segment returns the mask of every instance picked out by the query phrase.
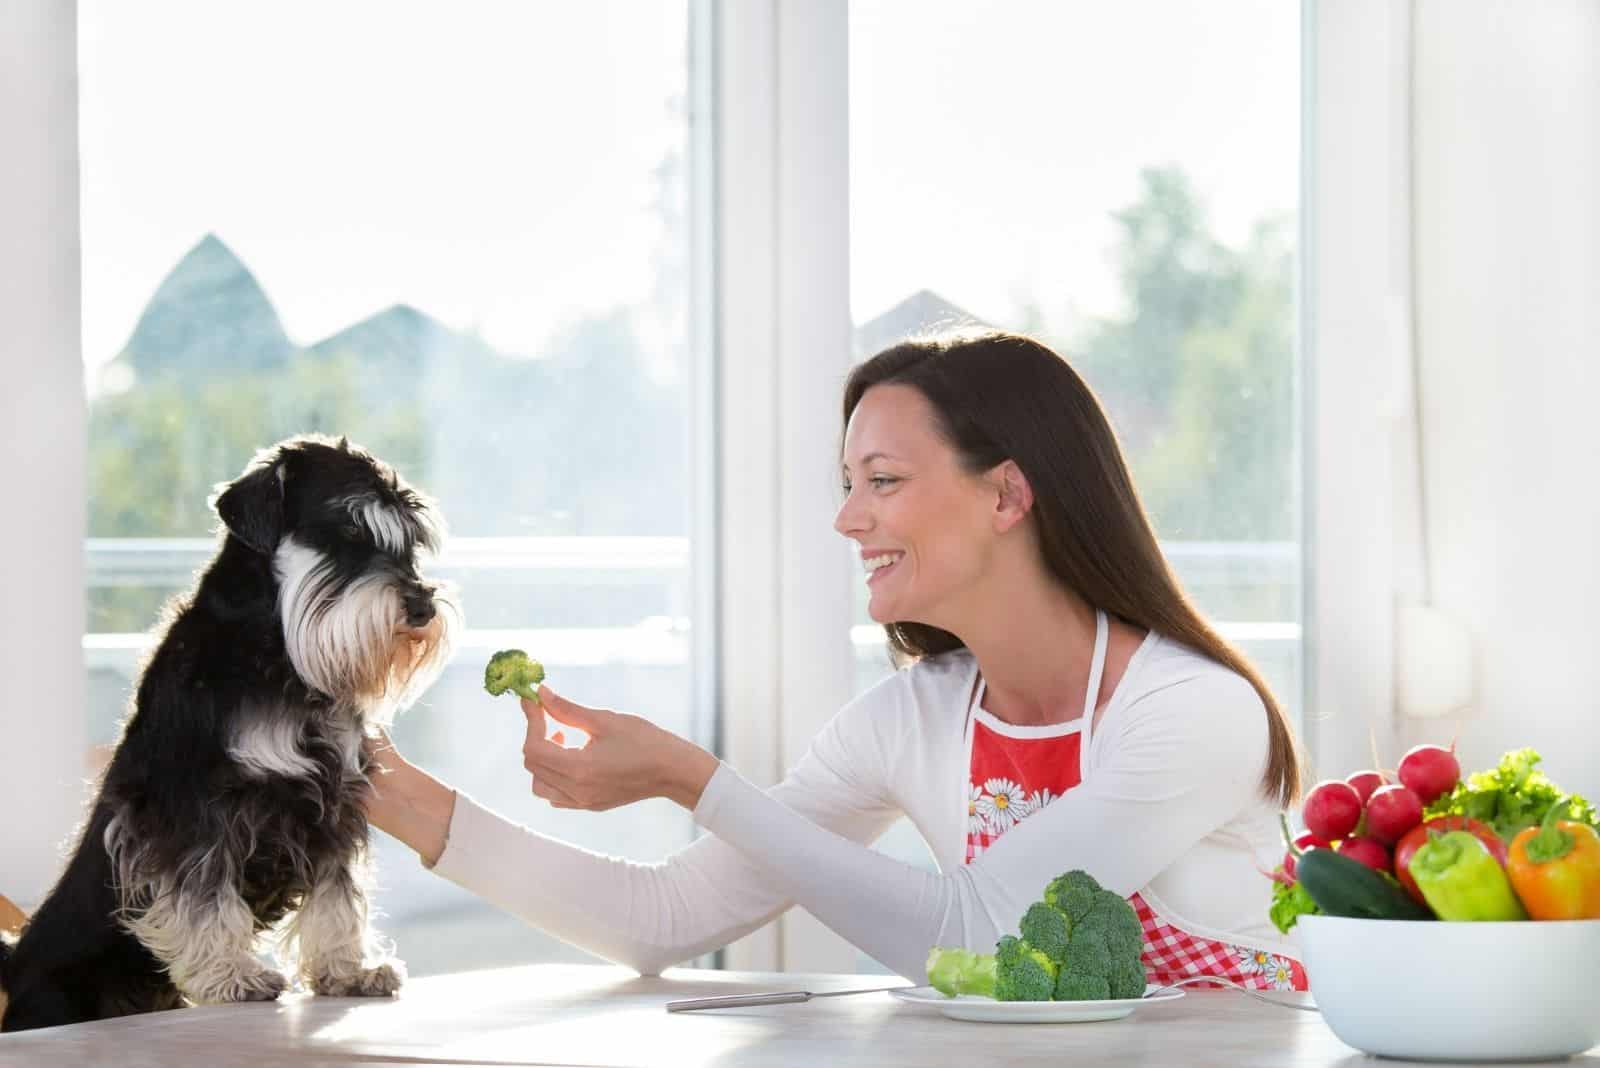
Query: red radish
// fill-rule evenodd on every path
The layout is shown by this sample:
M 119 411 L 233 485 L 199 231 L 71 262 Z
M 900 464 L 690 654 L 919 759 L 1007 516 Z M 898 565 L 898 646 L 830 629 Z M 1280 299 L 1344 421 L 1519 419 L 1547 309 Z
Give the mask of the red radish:
M 1332 841 L 1349 835 L 1356 827 L 1362 815 L 1362 801 L 1355 788 L 1340 780 L 1327 780 L 1317 784 L 1308 794 L 1303 805 L 1302 817 L 1307 830 L 1326 841 Z
M 1367 804 L 1365 815 L 1366 834 L 1385 844 L 1393 844 L 1422 821 L 1423 803 L 1414 791 L 1403 785 L 1387 785 L 1376 790 Z
M 1388 873 L 1390 869 L 1390 859 L 1389 852 L 1385 846 L 1374 838 L 1363 836 L 1353 836 L 1341 840 L 1335 849 L 1338 853 L 1348 856 L 1377 871 Z
M 1425 744 L 1416 746 L 1407 752 L 1398 765 L 1397 773 L 1401 783 L 1414 791 L 1425 805 L 1453 789 L 1460 779 L 1460 766 L 1451 749 Z
M 1364 770 L 1347 777 L 1345 781 L 1357 791 L 1363 805 L 1367 803 L 1374 791 L 1388 782 L 1380 772 L 1372 770 Z
M 1294 846 L 1296 850 L 1303 851 L 1314 848 L 1330 848 L 1330 843 L 1313 834 L 1307 833 L 1295 839 Z M 1284 873 L 1292 882 L 1295 878 L 1295 850 L 1286 851 L 1283 867 Z
M 1393 873 L 1409 894 L 1419 903 L 1427 904 L 1409 871 L 1410 860 L 1427 840 L 1430 833 L 1439 834 L 1452 830 L 1467 830 L 1476 836 L 1504 868 L 1507 860 L 1507 845 L 1489 826 L 1463 815 L 1450 815 L 1429 820 L 1407 832 L 1395 846 Z

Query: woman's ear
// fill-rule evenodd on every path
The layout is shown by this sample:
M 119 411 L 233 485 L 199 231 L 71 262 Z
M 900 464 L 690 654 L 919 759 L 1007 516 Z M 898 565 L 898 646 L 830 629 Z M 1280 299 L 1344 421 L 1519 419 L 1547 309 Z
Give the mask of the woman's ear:
M 1031 510 L 1034 500 L 1032 488 L 1019 466 L 1013 460 L 1006 460 L 992 469 L 989 474 L 996 491 L 996 502 L 994 516 L 995 528 L 998 533 L 1004 533 L 1022 521 Z

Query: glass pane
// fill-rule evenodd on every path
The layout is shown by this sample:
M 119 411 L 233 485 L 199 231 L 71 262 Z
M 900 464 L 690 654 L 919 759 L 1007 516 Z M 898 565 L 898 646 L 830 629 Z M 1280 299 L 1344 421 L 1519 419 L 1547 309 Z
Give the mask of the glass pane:
M 513 703 L 481 692 L 482 666 L 492 650 L 517 644 L 547 663 L 553 682 L 576 700 L 637 710 L 684 734 L 706 729 L 690 711 L 689 298 L 687 5 L 680 3 L 363 2 L 251 5 L 83 0 L 80 9 L 84 335 L 90 410 L 89 632 L 84 638 L 95 742 L 113 743 L 149 627 L 213 551 L 210 490 L 239 473 L 256 449 L 303 430 L 349 435 L 439 500 L 453 536 L 436 573 L 457 583 L 469 628 L 452 667 L 394 732 L 406 754 L 510 817 L 597 849 L 653 860 L 692 839 L 689 817 L 664 801 L 607 815 L 558 814 L 530 795 L 520 756 L 524 721 Z M 578 955 L 421 869 L 410 853 L 377 835 L 383 926 L 416 974 Z
M 1001 5 L 874 0 L 850 5 L 852 299 L 859 357 L 919 329 L 971 320 L 1035 334 L 1068 356 L 1106 404 L 1167 555 L 1204 612 L 1257 663 L 1293 716 L 1300 707 L 1300 612 L 1294 280 L 1299 170 L 1300 8 L 1274 0 L 1224 0 L 1199 6 L 1147 0 L 1108 5 L 1068 5 L 1039 0 Z M 880 630 L 867 619 L 863 589 L 856 623 L 859 687 L 889 671 Z M 903 822 L 879 846 L 908 861 L 931 864 L 920 838 Z

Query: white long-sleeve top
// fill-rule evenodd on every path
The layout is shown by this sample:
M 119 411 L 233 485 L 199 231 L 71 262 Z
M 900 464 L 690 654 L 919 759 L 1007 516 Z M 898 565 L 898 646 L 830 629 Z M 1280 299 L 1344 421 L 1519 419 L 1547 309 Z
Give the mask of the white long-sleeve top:
M 1269 924 L 1270 882 L 1263 876 L 1281 857 L 1276 807 L 1261 792 L 1269 739 L 1263 703 L 1246 678 L 1152 631 L 1137 650 L 1080 755 L 1082 783 L 1017 825 L 969 864 L 964 862 L 968 821 L 969 705 L 979 668 L 966 650 L 924 659 L 884 680 L 838 712 L 783 781 L 763 792 L 723 763 L 712 776 L 692 816 L 709 834 L 657 864 L 601 855 L 523 828 L 459 795 L 437 873 L 564 941 L 647 974 L 728 944 L 799 903 L 852 944 L 905 977 L 922 982 L 928 948 L 939 944 L 989 952 L 1056 875 L 1080 867 L 1123 896 L 1137 892 L 1166 922 L 1197 935 L 1298 957 Z M 867 847 L 903 813 L 917 826 L 939 869 L 930 873 L 879 854 Z

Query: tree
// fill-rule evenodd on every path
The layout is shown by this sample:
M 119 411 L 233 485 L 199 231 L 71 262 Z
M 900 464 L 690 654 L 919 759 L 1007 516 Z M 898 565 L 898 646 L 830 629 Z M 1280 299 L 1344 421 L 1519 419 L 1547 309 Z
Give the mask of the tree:
M 1116 260 L 1127 304 L 1124 315 L 1095 322 L 1067 352 L 1106 404 L 1130 462 L 1144 502 L 1162 538 L 1191 540 L 1276 540 L 1294 538 L 1294 439 L 1293 234 L 1285 220 L 1259 223 L 1243 251 L 1232 251 L 1210 234 L 1198 196 L 1181 170 L 1169 167 L 1143 171 L 1140 199 L 1114 216 L 1122 230 Z

